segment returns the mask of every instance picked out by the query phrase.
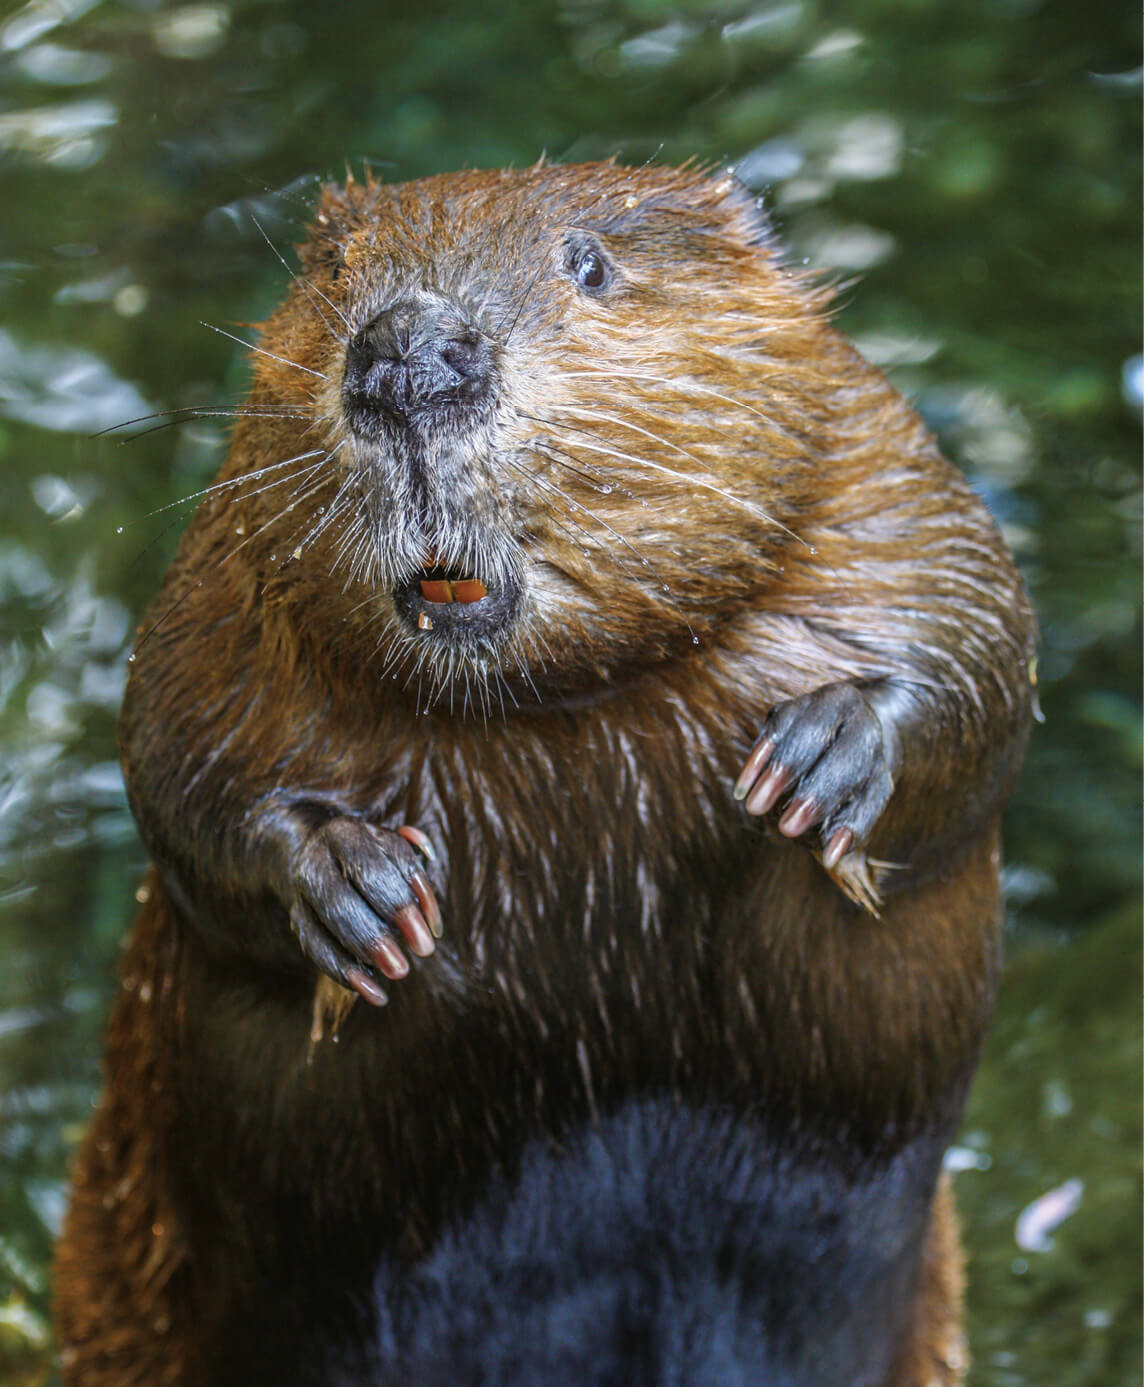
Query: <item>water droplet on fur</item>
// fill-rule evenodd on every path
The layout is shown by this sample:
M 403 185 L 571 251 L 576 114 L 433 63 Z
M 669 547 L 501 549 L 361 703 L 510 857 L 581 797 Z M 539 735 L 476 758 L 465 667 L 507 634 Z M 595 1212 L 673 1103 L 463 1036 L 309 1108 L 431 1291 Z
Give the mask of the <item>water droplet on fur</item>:
M 269 562 L 272 563 L 276 562 L 277 557 L 275 552 L 269 555 Z
M 599 487 L 599 491 L 603 494 L 611 494 L 613 487 L 608 484 L 603 484 Z
M 128 664 L 133 664 L 136 660 L 136 654 L 133 652 L 128 655 L 127 660 Z
M 696 646 L 700 645 L 700 638 L 696 635 L 692 634 L 692 643 Z
M 240 536 L 245 535 L 245 527 L 240 524 L 235 526 L 235 533 Z
M 319 506 L 317 513 L 321 515 L 325 514 L 326 510 L 326 506 Z

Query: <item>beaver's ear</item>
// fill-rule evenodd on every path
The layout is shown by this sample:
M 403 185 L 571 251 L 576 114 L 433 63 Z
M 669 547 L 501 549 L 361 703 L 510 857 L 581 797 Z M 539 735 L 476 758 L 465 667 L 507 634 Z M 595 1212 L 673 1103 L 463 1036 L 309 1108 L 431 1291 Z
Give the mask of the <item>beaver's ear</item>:
M 324 184 L 308 229 L 308 239 L 296 248 L 303 269 L 308 273 L 325 272 L 335 277 L 344 263 L 344 254 L 353 226 L 360 218 L 361 185 L 350 182 L 343 186 L 332 184 Z
M 729 168 L 711 177 L 709 185 L 712 193 L 719 203 L 732 234 L 745 245 L 774 250 L 779 249 L 777 234 L 760 198 L 750 192 Z

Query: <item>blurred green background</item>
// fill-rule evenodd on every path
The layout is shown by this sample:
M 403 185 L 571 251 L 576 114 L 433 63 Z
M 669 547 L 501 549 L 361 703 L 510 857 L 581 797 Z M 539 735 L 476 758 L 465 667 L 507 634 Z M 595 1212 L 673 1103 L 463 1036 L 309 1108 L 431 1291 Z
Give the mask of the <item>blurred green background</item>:
M 970 1321 L 978 1385 L 1137 1384 L 1140 1379 L 1140 335 L 1140 42 L 1138 5 L 1116 0 L 855 0 L 851 3 L 624 0 L 422 0 L 421 5 L 250 0 L 177 6 L 146 0 L 35 0 L 0 10 L 0 1383 L 50 1381 L 47 1268 L 71 1154 L 91 1107 L 117 949 L 143 862 L 116 767 L 115 720 L 131 630 L 158 583 L 191 508 L 161 509 L 209 481 L 225 442 L 225 420 L 197 419 L 124 439 L 92 435 L 150 411 L 240 399 L 246 370 L 234 344 L 200 325 L 257 321 L 282 294 L 286 275 L 253 225 L 252 213 L 283 248 L 300 240 L 315 182 L 369 162 L 387 178 L 553 157 L 724 161 L 765 198 L 794 253 L 848 281 L 839 321 L 913 399 L 1007 530 L 1042 617 L 1042 725 L 1007 817 L 1008 966 L 996 1024 L 960 1142 L 951 1154 L 971 1260 Z

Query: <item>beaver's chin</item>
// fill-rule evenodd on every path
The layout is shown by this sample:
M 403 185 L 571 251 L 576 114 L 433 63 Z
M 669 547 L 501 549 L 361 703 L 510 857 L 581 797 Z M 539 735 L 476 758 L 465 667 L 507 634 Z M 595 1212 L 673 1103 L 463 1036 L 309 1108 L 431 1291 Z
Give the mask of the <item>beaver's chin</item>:
M 421 570 L 397 585 L 393 592 L 393 600 L 399 616 L 409 630 L 422 638 L 447 647 L 488 649 L 506 638 L 517 621 L 523 588 L 515 578 L 507 576 L 495 584 L 434 564 Z

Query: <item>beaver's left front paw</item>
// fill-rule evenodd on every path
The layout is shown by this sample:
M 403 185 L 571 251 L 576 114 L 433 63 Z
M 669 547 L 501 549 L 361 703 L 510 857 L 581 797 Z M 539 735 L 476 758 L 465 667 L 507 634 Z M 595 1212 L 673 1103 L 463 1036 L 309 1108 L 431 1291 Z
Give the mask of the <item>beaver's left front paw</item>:
M 893 791 L 898 749 L 891 728 L 881 720 L 859 686 L 840 681 L 774 707 L 736 783 L 734 793 L 750 814 L 765 815 L 782 801 L 784 807 L 777 826 L 783 834 L 794 839 L 817 827 L 818 848 L 823 865 L 849 897 L 874 912 L 880 903 L 864 848 Z

